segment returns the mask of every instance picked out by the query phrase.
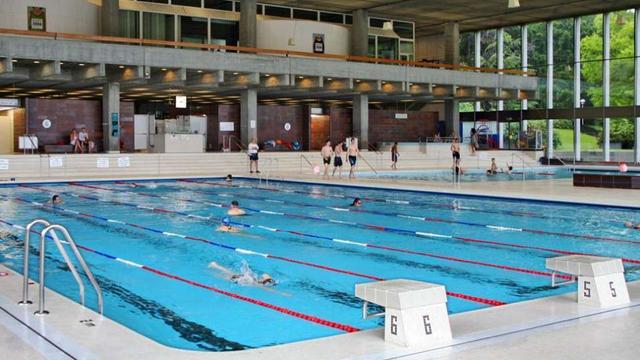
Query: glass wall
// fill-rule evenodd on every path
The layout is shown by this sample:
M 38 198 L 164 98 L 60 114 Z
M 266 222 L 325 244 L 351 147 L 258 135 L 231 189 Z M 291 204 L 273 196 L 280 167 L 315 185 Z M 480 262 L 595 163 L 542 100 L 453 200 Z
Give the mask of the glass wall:
M 237 46 L 239 39 L 239 23 L 235 21 L 222 20 L 216 19 L 210 19 L 211 26 L 211 38 L 210 42 L 213 44 L 222 45 Z
M 459 63 L 462 65 L 471 66 L 475 66 L 474 62 L 475 50 L 474 41 L 475 33 L 471 32 L 460 34 L 459 41 Z
M 120 26 L 119 36 L 123 37 L 132 38 L 140 38 L 139 29 L 139 12 L 135 11 L 125 10 L 119 10 L 119 28 Z
M 602 92 L 603 74 L 603 15 L 591 15 L 582 17 L 581 22 L 581 99 L 584 99 L 584 107 L 602 106 L 603 102 Z
M 574 103 L 573 93 L 574 87 L 574 35 L 574 22 L 572 18 L 553 21 L 553 67 L 554 71 L 553 78 L 553 108 L 572 108 Z
M 206 18 L 195 17 L 185 16 L 180 16 L 180 22 L 179 33 L 180 41 L 185 42 L 190 42 L 195 43 L 206 44 L 208 39 L 207 20 Z
M 377 57 L 387 59 L 398 59 L 398 38 L 392 38 L 388 37 L 378 36 L 377 39 Z
M 547 53 L 546 23 L 536 23 L 527 25 L 527 32 L 528 42 L 527 47 L 528 69 L 535 72 L 539 79 L 538 95 L 537 99 L 528 101 L 528 109 L 546 109 L 546 98 Z
M 617 161 L 633 162 L 634 136 L 634 123 L 632 118 L 610 118 L 610 161 Z
M 503 64 L 505 69 L 519 70 L 522 69 L 522 30 L 521 26 L 512 26 L 504 29 L 503 48 Z M 504 110 L 520 110 L 521 106 L 521 102 L 518 100 L 511 100 L 507 101 L 504 101 Z
M 611 40 L 610 41 L 610 56 L 611 60 L 610 71 L 610 104 L 613 106 L 624 106 L 633 105 L 634 95 L 634 10 L 625 10 L 612 13 L 610 23 Z
M 175 41 L 175 35 L 174 28 L 175 16 L 171 15 L 154 13 L 145 13 L 143 15 L 143 37 L 147 39 Z

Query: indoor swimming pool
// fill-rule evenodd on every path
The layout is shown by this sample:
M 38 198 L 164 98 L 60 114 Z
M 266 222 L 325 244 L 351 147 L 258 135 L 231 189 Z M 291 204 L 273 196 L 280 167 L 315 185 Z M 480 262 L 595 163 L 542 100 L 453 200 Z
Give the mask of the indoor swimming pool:
M 380 326 L 383 319 L 362 320 L 361 303 L 354 295 L 354 284 L 387 279 L 407 278 L 446 285 L 450 314 L 576 291 L 574 286 L 551 288 L 551 273 L 544 269 L 545 258 L 576 253 L 623 257 L 627 281 L 640 279 L 640 231 L 624 228 L 624 221 L 640 222 L 640 209 L 513 200 L 358 187 L 279 182 L 258 189 L 258 181 L 240 179 L 228 184 L 219 179 L 177 180 L 43 183 L 0 186 L 0 262 L 18 272 L 22 271 L 24 226 L 37 217 L 65 225 L 81 248 L 104 293 L 106 316 L 164 345 L 188 350 L 225 351 L 262 347 L 357 331 Z M 78 300 L 78 288 L 57 249 L 49 241 L 46 253 L 48 287 L 74 300 Z M 232 200 L 237 200 L 247 216 L 229 217 L 226 213 Z M 32 264 L 36 264 L 38 251 L 35 239 L 30 250 Z M 87 305 L 96 310 L 96 299 L 87 291 Z M 52 194 L 60 194 L 64 203 L 54 205 L 50 202 Z M 224 222 L 237 232 L 215 231 Z M 256 284 L 267 274 L 276 284 Z M 360 207 L 349 206 L 356 196 L 363 200 Z M 36 267 L 29 276 L 36 278 Z

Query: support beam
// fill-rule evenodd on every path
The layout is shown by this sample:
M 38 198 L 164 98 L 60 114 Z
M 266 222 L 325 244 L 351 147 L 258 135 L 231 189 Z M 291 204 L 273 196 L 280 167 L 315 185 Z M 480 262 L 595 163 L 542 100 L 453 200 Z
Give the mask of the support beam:
M 120 136 L 121 132 L 120 121 L 120 84 L 116 82 L 108 82 L 103 87 L 102 105 L 103 111 L 103 132 L 104 152 L 120 152 Z
M 119 36 L 119 0 L 102 0 L 101 15 L 101 34 L 104 36 Z
M 258 139 L 257 126 L 257 89 L 241 89 L 240 98 L 240 114 L 241 122 L 240 124 L 241 140 L 244 146 L 248 145 L 252 139 Z
M 635 99 L 634 103 L 636 107 L 640 105 L 640 8 L 635 10 L 635 30 L 634 28 L 635 36 L 635 74 L 634 78 L 635 92 Z M 640 114 L 636 114 L 635 121 L 635 132 L 634 161 L 636 164 L 640 162 Z
M 610 106 L 610 25 L 611 13 L 605 13 L 603 17 L 603 82 L 602 86 L 603 92 L 603 105 L 605 108 Z M 610 118 L 606 116 L 603 120 L 603 141 L 604 161 L 610 161 Z
M 353 122 L 352 126 L 354 136 L 358 138 L 360 149 L 368 149 L 369 143 L 369 103 L 367 94 L 356 94 L 353 99 L 353 115 L 352 113 Z
M 547 109 L 553 109 L 553 72 L 554 68 L 553 63 L 553 23 L 549 20 L 546 24 L 547 49 L 547 90 L 546 94 L 547 104 Z M 547 148 L 546 155 L 548 159 L 552 159 L 554 155 L 553 142 L 553 121 L 547 114 Z
M 240 13 L 239 32 L 239 40 L 240 46 L 257 48 L 257 7 L 256 0 L 241 0 L 240 5 L 241 9 Z
M 581 43 L 581 18 L 577 16 L 574 20 L 574 100 L 573 104 L 574 108 L 574 115 L 576 108 L 582 108 L 581 101 L 581 53 L 580 49 Z M 575 161 L 581 161 L 581 130 L 582 118 L 574 117 L 574 155 Z
M 365 9 L 359 9 L 352 12 L 352 20 L 350 54 L 354 56 L 368 56 L 368 32 L 369 26 L 368 11 Z

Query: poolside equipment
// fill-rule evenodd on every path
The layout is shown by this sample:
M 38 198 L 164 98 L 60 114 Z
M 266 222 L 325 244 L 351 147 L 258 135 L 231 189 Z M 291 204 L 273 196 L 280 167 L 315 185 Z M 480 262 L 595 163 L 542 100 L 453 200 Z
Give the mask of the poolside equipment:
M 364 300 L 362 310 L 364 319 L 385 316 L 385 340 L 394 344 L 407 347 L 414 346 L 433 348 L 451 342 L 452 338 L 446 303 L 447 299 L 445 287 L 441 285 L 411 280 L 397 279 L 368 283 L 356 284 L 355 289 L 356 297 Z M 369 315 L 368 306 L 370 302 L 386 308 L 384 312 Z
M 600 307 L 608 307 L 630 303 L 630 300 L 624 276 L 624 268 L 621 259 L 595 256 L 577 255 L 569 255 L 546 259 L 546 268 L 553 271 L 552 276 L 552 287 L 574 283 L 577 277 L 578 285 L 578 303 L 583 304 Z M 572 275 L 571 280 L 560 283 L 556 283 L 555 278 L 556 272 Z

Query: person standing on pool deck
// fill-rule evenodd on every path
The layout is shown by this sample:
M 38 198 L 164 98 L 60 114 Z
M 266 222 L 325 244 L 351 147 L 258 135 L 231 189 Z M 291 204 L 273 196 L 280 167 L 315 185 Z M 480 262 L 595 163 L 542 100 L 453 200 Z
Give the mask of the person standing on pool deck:
M 357 161 L 357 156 L 358 158 L 359 152 L 357 138 L 353 137 L 351 137 L 349 146 L 347 150 L 348 159 L 351 167 L 350 169 L 349 178 L 355 178 L 355 173 Z
M 328 173 L 329 167 L 331 163 L 331 159 L 333 151 L 332 149 L 330 140 L 326 140 L 325 144 L 322 148 L 321 151 L 321 155 L 323 162 L 324 169 L 323 178 L 328 178 Z
M 256 139 L 254 137 L 248 145 L 247 150 L 250 162 L 250 173 L 254 173 L 253 169 L 255 166 L 255 171 L 256 173 L 260 173 L 259 169 L 258 168 L 258 163 L 259 157 L 258 159 L 259 146 Z
M 391 167 L 393 170 L 397 170 L 397 162 L 399 154 L 398 149 L 398 142 L 394 142 L 393 146 L 391 148 L 391 160 L 392 162 Z
M 453 168 L 455 168 L 459 166 L 460 160 L 460 148 L 459 139 L 456 137 L 454 137 L 450 148 L 452 153 L 453 161 Z
M 336 170 L 339 169 L 339 178 L 342 178 L 342 168 L 343 162 L 342 158 L 343 152 L 343 141 L 341 141 L 335 146 L 334 151 L 334 166 L 332 174 L 332 176 L 335 176 Z
M 471 154 L 473 155 L 475 154 L 477 149 L 478 149 L 478 133 L 476 129 L 474 128 L 472 128 L 470 132 L 470 146 Z

